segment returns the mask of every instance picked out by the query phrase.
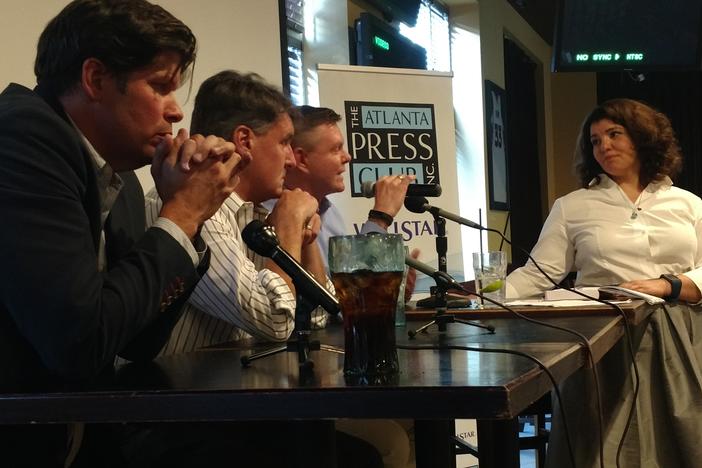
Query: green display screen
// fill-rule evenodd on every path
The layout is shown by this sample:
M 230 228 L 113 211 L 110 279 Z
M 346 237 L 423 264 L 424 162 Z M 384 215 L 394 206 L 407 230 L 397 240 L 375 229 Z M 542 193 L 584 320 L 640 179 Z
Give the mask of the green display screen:
M 374 45 L 382 49 L 386 50 L 390 50 L 390 46 L 389 42 L 385 40 L 378 36 L 374 36 L 373 39 Z

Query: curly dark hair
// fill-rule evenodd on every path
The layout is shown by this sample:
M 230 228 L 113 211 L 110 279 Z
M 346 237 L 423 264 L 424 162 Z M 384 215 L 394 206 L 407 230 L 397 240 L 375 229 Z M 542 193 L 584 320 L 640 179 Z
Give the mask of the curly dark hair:
M 74 0 L 49 22 L 39 38 L 34 69 L 38 85 L 59 97 L 79 83 L 84 61 L 91 57 L 100 60 L 115 77 L 121 87 L 125 88 L 127 75 L 131 72 L 151 64 L 158 54 L 168 51 L 174 51 L 180 55 L 180 73 L 186 73 L 194 61 L 196 54 L 196 38 L 188 27 L 164 9 L 145 0 Z
M 680 172 L 682 165 L 682 155 L 669 119 L 664 114 L 641 102 L 630 99 L 619 98 L 606 101 L 595 108 L 587 117 L 582 124 L 575 151 L 575 170 L 582 187 L 588 187 L 589 182 L 595 177 L 599 183 L 598 175 L 605 172 L 594 157 L 593 148 L 590 138 L 591 125 L 602 120 L 607 119 L 625 128 L 635 148 L 640 164 L 640 183 L 645 186 L 652 182 L 661 180 L 666 176 L 673 178 Z

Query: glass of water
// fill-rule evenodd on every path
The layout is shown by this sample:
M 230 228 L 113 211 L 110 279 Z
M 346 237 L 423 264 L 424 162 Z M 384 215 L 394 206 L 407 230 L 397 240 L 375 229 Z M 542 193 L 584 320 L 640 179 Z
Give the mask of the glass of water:
M 473 260 L 473 267 L 475 275 L 475 282 L 476 292 L 499 303 L 504 303 L 505 299 L 506 279 L 507 262 L 505 252 L 499 251 L 489 251 L 487 252 L 476 252 L 472 254 Z M 498 307 L 488 301 L 483 300 L 483 305 L 487 307 Z

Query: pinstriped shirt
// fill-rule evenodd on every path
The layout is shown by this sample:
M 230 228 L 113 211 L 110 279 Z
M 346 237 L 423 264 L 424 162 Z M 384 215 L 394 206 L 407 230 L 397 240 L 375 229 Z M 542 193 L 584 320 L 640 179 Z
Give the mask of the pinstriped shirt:
M 253 219 L 264 220 L 269 212 L 264 208 L 243 200 L 234 192 L 224 203 L 214 216 L 204 223 L 201 235 L 211 252 L 209 269 L 193 292 L 180 320 L 179 320 L 161 354 L 171 354 L 190 351 L 203 347 L 251 336 L 266 341 L 284 341 L 289 337 L 294 327 L 294 321 L 296 300 L 286 282 L 276 273 L 263 267 L 267 259 L 256 254 L 247 247 L 241 237 L 241 230 Z M 147 225 L 157 218 L 162 204 L 154 188 L 146 196 Z M 313 328 L 325 326 L 327 317 L 323 310 L 319 309 L 312 313 Z

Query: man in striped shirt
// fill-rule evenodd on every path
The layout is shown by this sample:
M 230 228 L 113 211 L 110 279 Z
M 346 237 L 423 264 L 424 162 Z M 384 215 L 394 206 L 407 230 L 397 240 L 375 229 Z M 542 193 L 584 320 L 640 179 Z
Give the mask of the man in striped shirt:
M 320 227 L 317 199 L 302 190 L 283 190 L 283 183 L 287 170 L 296 164 L 290 144 L 293 134 L 289 100 L 255 74 L 242 75 L 234 71 L 223 71 L 207 79 L 198 91 L 191 126 L 193 132 L 206 131 L 232 141 L 240 153 L 251 157 L 251 163 L 241 172 L 241 179 L 234 192 L 211 219 L 204 224 L 201 234 L 211 250 L 210 269 L 197 286 L 162 353 L 169 354 L 190 351 L 201 347 L 239 339 L 250 335 L 266 341 L 285 341 L 294 329 L 295 304 L 295 289 L 291 279 L 270 259 L 261 257 L 248 249 L 241 239 L 241 229 L 253 219 L 265 220 L 275 228 L 281 247 L 287 251 L 323 284 L 333 288 L 327 277 L 319 248 L 315 240 Z M 147 194 L 147 222 L 156 218 L 160 204 L 156 191 Z M 312 313 L 313 327 L 324 326 L 327 314 L 320 308 Z M 271 198 L 280 198 L 270 214 L 260 203 Z

